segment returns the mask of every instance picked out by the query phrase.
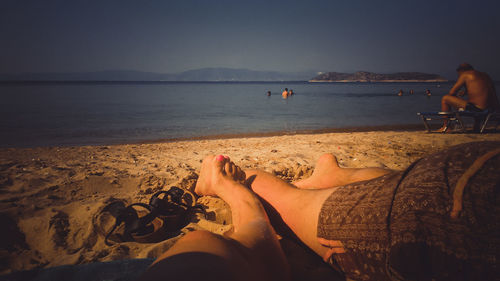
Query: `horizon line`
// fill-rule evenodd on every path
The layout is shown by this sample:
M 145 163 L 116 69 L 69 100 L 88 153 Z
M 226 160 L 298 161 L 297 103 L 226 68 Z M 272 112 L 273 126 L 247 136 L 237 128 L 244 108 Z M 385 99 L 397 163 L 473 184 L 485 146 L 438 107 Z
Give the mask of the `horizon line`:
M 107 83 L 105 84 L 120 83 L 286 83 L 284 82 L 293 83 L 305 83 L 314 84 L 329 83 L 327 84 L 336 83 L 360 83 L 364 84 L 371 83 L 447 83 L 454 82 L 457 80 L 435 81 L 428 81 L 424 80 L 420 81 L 411 80 L 411 81 L 406 80 L 380 81 L 332 81 L 324 80 L 326 81 L 317 80 L 319 81 L 305 80 L 0 80 L 0 84 L 32 84 L 65 83 L 69 84 L 88 83 Z M 500 80 L 493 80 L 494 83 L 500 82 Z

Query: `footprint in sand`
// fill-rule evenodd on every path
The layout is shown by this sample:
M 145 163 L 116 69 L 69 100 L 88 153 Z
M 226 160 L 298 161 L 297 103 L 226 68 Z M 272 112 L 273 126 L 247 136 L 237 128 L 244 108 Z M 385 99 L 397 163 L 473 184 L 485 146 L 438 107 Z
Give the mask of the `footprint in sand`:
M 61 211 L 57 211 L 55 215 L 51 217 L 49 224 L 49 229 L 51 232 L 51 239 L 56 247 L 67 248 L 67 239 L 69 231 L 69 219 L 68 214 Z

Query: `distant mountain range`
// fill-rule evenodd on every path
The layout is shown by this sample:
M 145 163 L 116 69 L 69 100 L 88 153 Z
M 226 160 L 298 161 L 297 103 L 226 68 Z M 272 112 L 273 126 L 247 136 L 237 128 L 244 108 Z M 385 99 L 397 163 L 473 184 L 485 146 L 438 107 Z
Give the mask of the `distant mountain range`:
M 175 74 L 170 74 L 147 72 L 138 71 L 116 70 L 92 72 L 64 73 L 33 73 L 11 74 L 0 74 L 0 81 L 306 81 L 318 73 L 314 72 L 288 72 L 266 71 L 258 71 L 246 69 L 218 68 L 203 68 L 201 69 L 191 70 Z
M 403 72 L 388 74 L 383 74 L 361 71 L 353 73 L 348 73 L 330 72 L 321 74 L 309 80 L 311 82 L 444 82 L 448 81 L 448 80 L 436 74 L 431 74 L 416 72 Z

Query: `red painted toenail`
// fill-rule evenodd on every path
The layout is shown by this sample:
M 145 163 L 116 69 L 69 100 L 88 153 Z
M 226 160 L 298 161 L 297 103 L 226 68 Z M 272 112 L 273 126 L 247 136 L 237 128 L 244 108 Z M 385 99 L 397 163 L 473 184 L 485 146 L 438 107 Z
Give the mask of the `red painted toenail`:
M 222 155 L 218 155 L 216 158 L 217 161 L 222 161 L 225 157 Z

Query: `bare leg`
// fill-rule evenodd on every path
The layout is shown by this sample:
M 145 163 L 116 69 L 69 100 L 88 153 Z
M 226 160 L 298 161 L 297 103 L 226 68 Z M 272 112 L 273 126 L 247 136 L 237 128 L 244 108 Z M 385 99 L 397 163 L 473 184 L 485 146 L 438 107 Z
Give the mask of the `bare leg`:
M 279 214 L 283 220 L 299 239 L 315 252 L 322 257 L 329 256 L 331 252 L 344 253 L 343 245 L 340 241 L 328 247 L 320 243 L 317 237 L 318 218 L 323 204 L 325 201 L 336 188 L 314 189 L 303 189 L 297 188 L 266 172 L 255 170 L 246 171 L 248 178 L 251 182 L 251 188 L 256 193 L 264 200 L 268 202 Z
M 449 112 L 452 107 L 455 108 L 462 108 L 464 109 L 467 105 L 467 101 L 463 99 L 454 96 L 446 95 L 442 97 L 441 104 L 441 111 L 444 112 Z M 443 122 L 443 126 L 439 129 L 438 128 L 437 132 L 445 132 L 447 125 L 447 121 L 446 118 Z
M 241 273 L 241 280 L 286 280 L 290 278 L 287 262 L 274 232 L 262 205 L 254 193 L 236 181 L 244 178 L 244 173 L 227 158 L 208 156 L 203 162 L 199 178 L 195 190 L 196 194 L 218 196 L 230 205 L 233 218 L 234 232 L 227 238 L 207 232 L 193 232 L 180 239 L 177 243 L 158 259 L 158 261 L 179 253 L 202 252 L 213 254 L 223 258 L 229 263 L 231 268 Z
M 251 185 L 252 190 L 271 205 L 279 214 L 283 220 L 298 237 L 303 242 L 319 255 L 323 257 L 328 256 L 333 252 L 340 253 L 344 252 L 343 246 L 340 241 L 330 241 L 328 245 L 325 245 L 325 241 L 318 240 L 317 236 L 318 218 L 323 204 L 333 191 L 340 186 L 359 181 L 367 180 L 382 176 L 390 172 L 390 170 L 375 168 L 363 168 L 359 169 L 349 168 L 340 168 L 335 157 L 331 154 L 325 154 L 319 159 L 316 167 L 311 177 L 301 181 L 295 182 L 296 187 L 268 173 L 257 170 L 246 170 L 247 180 Z
M 317 239 L 317 220 L 323 203 L 334 189 L 299 189 L 290 184 L 285 182 L 269 173 L 257 170 L 246 170 L 247 181 L 251 183 L 252 190 L 271 205 L 279 214 L 283 220 L 299 239 L 319 255 L 323 257 L 330 249 L 320 244 Z
M 379 168 L 340 168 L 336 158 L 333 154 L 328 153 L 321 156 L 318 161 L 311 177 L 298 181 L 292 183 L 299 188 L 310 189 L 320 189 L 346 185 L 350 183 L 367 180 L 379 177 L 390 172 L 390 170 Z

